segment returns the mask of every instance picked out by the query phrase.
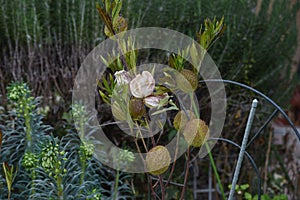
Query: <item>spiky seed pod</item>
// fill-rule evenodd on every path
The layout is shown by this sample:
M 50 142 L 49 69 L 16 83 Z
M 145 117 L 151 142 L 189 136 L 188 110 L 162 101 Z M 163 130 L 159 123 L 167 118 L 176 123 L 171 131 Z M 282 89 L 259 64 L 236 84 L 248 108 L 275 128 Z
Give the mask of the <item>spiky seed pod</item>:
M 166 147 L 160 145 L 153 148 L 147 153 L 146 160 L 146 164 L 147 168 L 151 174 L 156 175 L 160 175 L 167 171 L 168 168 L 171 162 L 171 158 L 169 152 Z
M 185 127 L 187 123 L 193 119 L 197 118 L 196 117 L 194 113 L 190 110 L 186 110 L 186 112 L 182 110 L 178 112 L 175 117 L 173 121 L 173 125 L 176 130 L 180 130 L 180 131 L 184 130 Z
M 115 32 L 116 35 L 117 34 L 121 32 L 126 31 L 128 27 L 128 23 L 126 19 L 124 17 L 120 16 L 119 15 L 118 19 L 114 25 L 113 23 L 113 28 Z M 114 33 L 113 33 L 109 30 L 107 26 L 105 26 L 104 31 L 105 35 L 109 37 L 113 36 L 114 34 Z
M 208 126 L 206 124 L 203 120 L 199 119 L 193 119 L 187 123 L 183 132 L 184 137 L 187 143 L 191 146 L 197 147 L 201 147 L 204 143 L 208 136 L 209 132 Z
M 146 111 L 143 100 L 142 99 L 132 98 L 129 102 L 129 110 L 130 114 L 133 119 L 138 119 L 142 117 L 146 112 Z
M 185 92 L 192 92 L 196 90 L 198 86 L 198 80 L 197 73 L 196 75 L 193 71 L 186 69 L 184 69 L 180 71 L 181 77 L 180 75 L 176 76 L 176 80 L 177 86 L 178 88 Z

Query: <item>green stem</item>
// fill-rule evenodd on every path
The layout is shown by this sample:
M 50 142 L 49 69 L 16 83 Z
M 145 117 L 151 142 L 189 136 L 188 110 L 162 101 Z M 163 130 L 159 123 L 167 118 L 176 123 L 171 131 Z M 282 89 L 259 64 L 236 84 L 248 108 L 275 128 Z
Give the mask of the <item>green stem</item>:
M 57 174 L 57 178 L 56 178 L 58 190 L 58 199 L 63 199 L 63 189 L 61 185 L 62 185 L 62 180 L 61 176 Z
M 195 110 L 196 117 L 200 119 L 200 114 L 198 110 L 194 100 L 193 99 L 193 93 L 189 93 L 190 95 L 192 105 L 194 112 Z
M 212 165 L 213 171 L 217 180 L 217 183 L 220 189 L 222 196 L 223 200 L 226 200 L 226 197 L 224 191 L 219 174 L 212 155 L 211 150 L 207 142 L 205 142 L 205 146 L 208 153 L 211 165 Z M 194 101 L 193 100 L 193 93 L 190 93 L 190 97 L 192 102 L 193 109 L 196 115 L 196 117 L 200 119 L 200 114 L 198 110 Z
M 210 148 L 207 142 L 205 142 L 205 146 L 207 150 L 209 157 L 214 173 L 217 180 L 217 182 L 221 192 L 223 200 L 226 200 L 226 198 L 223 187 L 221 181 L 220 177 L 219 176 L 219 172 L 218 174 L 217 168 L 214 161 Z
M 30 115 L 29 111 L 27 107 L 25 107 L 24 116 L 25 120 L 26 132 L 26 138 L 28 143 L 28 147 L 30 147 L 32 139 L 31 136 L 31 130 L 30 119 Z M 25 105 L 26 105 L 25 103 L 27 102 L 22 103 Z
M 85 159 L 81 159 L 81 171 L 80 180 L 80 184 L 81 186 L 84 182 L 85 174 L 86 164 L 86 160 Z
M 55 172 L 54 172 L 56 177 L 55 177 L 56 179 L 57 189 L 58 193 L 57 191 L 58 199 L 60 199 L 58 200 L 63 199 L 63 194 L 62 179 L 62 175 L 61 164 L 59 160 L 58 162 L 56 162 Z M 56 170 L 57 169 L 59 170 Z
M 116 200 L 117 198 L 118 185 L 119 181 L 119 170 L 117 170 L 116 178 L 115 182 L 114 195 L 113 199 Z
M 31 171 L 31 180 L 32 178 L 31 188 L 34 188 L 35 172 L 33 168 Z M 30 191 L 31 196 L 32 195 L 35 194 L 35 190 L 33 189 L 31 190 Z

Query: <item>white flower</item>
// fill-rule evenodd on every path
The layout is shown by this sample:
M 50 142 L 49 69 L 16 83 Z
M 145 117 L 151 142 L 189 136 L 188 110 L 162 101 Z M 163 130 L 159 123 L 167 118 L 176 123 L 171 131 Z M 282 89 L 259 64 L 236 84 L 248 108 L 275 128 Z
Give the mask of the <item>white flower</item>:
M 150 72 L 146 71 L 143 71 L 142 74 L 138 74 L 130 83 L 130 90 L 133 96 L 137 98 L 143 98 L 148 96 L 152 94 L 155 87 L 155 81 L 153 77 Z
M 130 75 L 127 71 L 123 70 L 122 70 L 115 72 L 114 76 L 115 76 L 117 83 L 117 85 L 120 85 L 118 86 L 128 84 L 132 79 Z
M 168 101 L 169 97 L 167 93 L 164 93 L 164 94 L 156 96 L 149 96 L 145 98 L 144 97 L 144 101 L 145 105 L 149 107 L 150 108 L 158 107 L 159 104 L 162 104 L 159 106 L 164 106 L 168 104 Z M 163 100 L 165 101 L 162 101 Z

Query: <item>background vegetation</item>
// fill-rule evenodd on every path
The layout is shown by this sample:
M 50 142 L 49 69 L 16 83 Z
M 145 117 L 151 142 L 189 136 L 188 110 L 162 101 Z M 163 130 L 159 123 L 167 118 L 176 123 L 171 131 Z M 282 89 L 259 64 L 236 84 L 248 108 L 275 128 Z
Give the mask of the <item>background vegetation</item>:
M 177 30 L 193 37 L 199 29 L 205 18 L 220 18 L 224 15 L 227 29 L 224 37 L 213 46 L 209 51 L 217 64 L 224 78 L 244 82 L 261 90 L 272 97 L 276 96 L 278 100 L 288 92 L 291 87 L 289 70 L 292 56 L 296 47 L 296 35 L 295 16 L 298 6 L 298 2 L 292 7 L 290 1 L 282 0 L 272 4 L 272 12 L 268 11 L 271 1 L 264 0 L 258 16 L 255 14 L 256 0 L 249 1 L 241 0 L 232 3 L 228 1 L 211 1 L 207 0 L 197 1 L 188 0 L 184 1 L 171 0 L 162 2 L 158 0 L 143 2 L 135 0 L 124 1 L 122 13 L 129 21 L 129 28 L 153 26 L 164 27 Z M 13 80 L 23 80 L 29 83 L 35 94 L 44 96 L 46 101 L 53 101 L 55 94 L 61 96 L 66 102 L 70 101 L 70 90 L 72 86 L 72 81 L 81 62 L 87 54 L 99 43 L 105 39 L 103 32 L 103 25 L 96 10 L 94 1 L 75 1 L 21 0 L 17 2 L 2 0 L 0 26 L 1 40 L 1 66 L 0 70 L 1 84 L 1 94 L 5 95 L 5 87 Z
M 295 14 L 299 7 L 299 0 L 292 7 L 289 0 L 263 0 L 260 12 L 256 14 L 257 0 L 239 0 L 234 2 L 223 0 L 203 0 L 199 1 L 191 0 L 170 0 L 166 1 L 154 0 L 149 1 L 129 0 L 124 2 L 122 15 L 128 19 L 130 28 L 153 26 L 170 28 L 181 32 L 193 37 L 200 28 L 205 18 L 219 18 L 224 17 L 227 27 L 224 36 L 209 49 L 210 53 L 220 70 L 223 78 L 238 81 L 256 88 L 272 98 L 284 107 L 288 107 L 289 95 L 298 78 L 290 75 L 290 71 L 292 59 L 296 46 L 297 32 L 295 24 Z M 27 82 L 32 91 L 32 96 L 42 96 L 41 109 L 47 114 L 45 119 L 36 116 L 36 120 L 42 121 L 52 126 L 54 135 L 62 136 L 66 134 L 70 126 L 66 118 L 71 102 L 71 92 L 73 81 L 80 64 L 88 53 L 98 44 L 105 39 L 103 32 L 104 25 L 99 18 L 94 1 L 74 0 L 27 0 L 11 1 L 1 0 L 0 21 L 0 51 L 1 55 L 0 64 L 0 106 L 10 111 L 11 106 L 7 100 L 7 92 L 6 87 L 13 81 L 22 81 Z M 228 117 L 223 136 L 239 142 L 241 138 L 240 134 L 245 124 L 250 101 L 255 95 L 232 86 L 227 86 L 228 104 Z M 256 160 L 259 166 L 264 166 L 265 156 L 258 155 L 257 148 L 262 152 L 267 152 L 269 138 L 262 136 L 260 141 L 254 145 L 249 151 L 257 155 Z M 237 153 L 225 145 L 221 145 L 220 149 L 215 149 L 216 160 L 223 160 Z M 266 114 L 272 112 L 272 108 L 265 105 L 266 101 L 260 100 L 264 107 L 257 117 L 254 131 L 266 120 Z M 233 169 L 220 161 L 218 169 L 224 169 L 222 179 L 224 183 L 228 180 Z M 24 148 L 18 158 L 6 157 L 10 152 L 6 154 L 1 153 L 1 161 L 10 160 L 12 164 L 25 154 Z M 245 178 L 245 182 L 253 183 L 252 173 L 247 174 L 247 168 L 241 176 Z M 160 56 L 148 54 L 143 59 L 161 60 Z M 28 181 L 30 177 L 27 175 L 16 181 L 22 185 L 24 180 Z M 37 146 L 36 153 L 42 153 L 42 148 Z M 113 174 L 110 179 L 115 180 L 115 172 L 104 172 Z M 57 145 L 62 146 L 66 140 L 62 139 Z M 5 124 L 7 118 L 1 117 L 1 123 Z M 277 188 L 273 194 L 284 192 Z M 80 144 L 75 136 L 71 140 Z M 0 179 L 4 182 L 4 175 L 0 173 Z M 64 194 L 75 195 L 71 190 Z M 27 126 L 21 121 L 16 124 L 21 123 L 20 127 Z M 209 169 L 206 165 L 203 168 L 206 173 Z M 284 174 L 284 166 L 280 166 L 280 170 Z M 46 176 L 42 172 L 36 176 Z M 92 170 L 90 178 L 95 174 Z M 251 186 L 250 190 L 254 190 L 255 186 Z M 285 174 L 284 181 L 289 177 Z M 292 183 L 286 188 L 291 188 Z M 233 159 L 228 162 L 234 163 Z M 73 155 L 78 159 L 78 155 Z M 199 165 L 203 165 L 203 160 Z M 107 190 L 107 186 L 102 186 Z

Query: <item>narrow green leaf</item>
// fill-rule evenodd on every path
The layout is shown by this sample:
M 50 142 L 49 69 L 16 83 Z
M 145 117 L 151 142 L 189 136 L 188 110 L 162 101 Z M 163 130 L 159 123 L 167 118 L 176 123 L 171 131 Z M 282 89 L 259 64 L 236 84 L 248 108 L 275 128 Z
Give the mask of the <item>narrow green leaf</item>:
M 100 5 L 97 2 L 96 7 L 101 18 L 104 23 L 107 27 L 110 32 L 113 33 L 114 33 L 112 22 L 109 16 L 106 11 L 102 9 Z
M 178 110 L 178 108 L 173 106 L 171 107 L 162 109 L 152 113 L 151 115 L 156 115 L 167 111 L 174 110 Z

